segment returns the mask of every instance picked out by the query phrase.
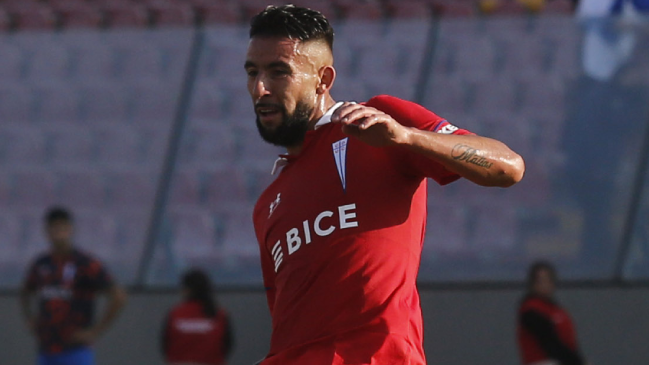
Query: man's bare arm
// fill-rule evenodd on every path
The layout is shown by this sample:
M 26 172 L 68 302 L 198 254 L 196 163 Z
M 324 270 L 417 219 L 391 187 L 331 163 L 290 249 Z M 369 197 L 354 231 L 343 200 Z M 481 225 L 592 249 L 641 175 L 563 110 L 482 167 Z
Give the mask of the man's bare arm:
M 32 311 L 32 300 L 35 292 L 26 288 L 23 288 L 20 293 L 20 302 L 21 312 L 28 328 L 30 332 L 35 333 L 36 329 L 36 318 Z
M 107 298 L 108 302 L 105 310 L 100 320 L 92 328 L 77 331 L 73 336 L 73 341 L 77 343 L 91 344 L 102 334 L 107 330 L 121 311 L 125 304 L 127 299 L 127 294 L 122 288 L 114 284 L 107 292 Z
M 345 103 L 335 111 L 332 117 L 332 122 L 342 124 L 344 132 L 374 146 L 401 146 L 428 157 L 443 165 L 448 169 L 477 184 L 484 186 L 491 186 L 508 187 L 520 181 L 524 175 L 525 167 L 522 157 L 514 152 L 502 142 L 485 137 L 470 135 L 446 135 L 404 126 L 395 121 L 391 116 L 376 109 L 358 104 Z
M 522 157 L 511 150 L 502 142 L 484 137 L 472 135 L 448 135 L 409 128 L 409 137 L 403 145 L 416 152 L 424 155 L 442 164 L 448 169 L 477 184 L 485 186 L 509 187 L 520 181 L 524 176 L 525 166 Z

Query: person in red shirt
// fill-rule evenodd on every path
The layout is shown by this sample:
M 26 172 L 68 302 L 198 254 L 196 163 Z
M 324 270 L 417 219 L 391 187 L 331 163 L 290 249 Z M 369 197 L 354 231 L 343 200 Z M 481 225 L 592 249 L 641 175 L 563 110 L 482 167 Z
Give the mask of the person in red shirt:
M 547 262 L 540 261 L 531 266 L 528 275 L 528 291 L 522 301 L 518 312 L 517 329 L 517 337 L 523 365 L 584 365 L 585 363 L 578 346 L 575 327 L 567 311 L 560 306 L 555 299 L 556 277 L 556 272 L 553 266 Z
M 288 151 L 276 161 L 274 170 L 282 168 L 277 177 L 261 195 L 255 205 L 253 220 L 261 254 L 261 265 L 272 322 L 271 345 L 262 365 L 398 364 L 425 365 L 422 316 L 416 284 L 427 212 L 427 177 L 445 185 L 463 176 L 479 185 L 507 187 L 521 180 L 525 169 L 522 158 L 499 141 L 474 135 L 453 125 L 417 104 L 386 95 L 376 96 L 364 103 L 337 102 L 329 95 L 337 74 L 333 66 L 333 30 L 325 17 L 318 11 L 287 5 L 268 7 L 252 19 L 245 65 L 248 89 L 256 112 L 256 124 L 262 138 L 269 143 L 285 147 Z
M 210 279 L 202 270 L 194 269 L 183 274 L 182 283 L 184 300 L 170 311 L 164 324 L 162 335 L 162 350 L 167 364 L 174 365 L 188 364 L 195 365 L 224 365 L 233 348 L 232 330 L 228 315 L 225 310 L 219 308 L 213 297 Z

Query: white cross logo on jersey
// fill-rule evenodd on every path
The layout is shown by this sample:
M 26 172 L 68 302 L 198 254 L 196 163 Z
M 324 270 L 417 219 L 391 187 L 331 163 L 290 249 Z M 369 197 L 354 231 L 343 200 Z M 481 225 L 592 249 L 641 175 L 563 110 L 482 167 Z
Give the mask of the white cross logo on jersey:
M 271 203 L 269 209 L 269 216 L 267 217 L 271 218 L 270 217 L 279 204 L 281 200 L 281 193 L 278 193 L 276 199 L 272 202 Z
M 347 146 L 348 138 L 344 138 L 332 144 L 333 151 L 338 173 L 340 178 L 343 189 L 343 191 L 346 191 L 346 150 Z

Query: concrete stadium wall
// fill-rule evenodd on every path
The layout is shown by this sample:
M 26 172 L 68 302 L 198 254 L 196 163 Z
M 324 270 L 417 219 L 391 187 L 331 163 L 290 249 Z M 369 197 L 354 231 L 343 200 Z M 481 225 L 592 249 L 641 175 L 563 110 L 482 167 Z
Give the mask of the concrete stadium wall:
M 520 293 L 516 290 L 498 290 L 425 290 L 421 292 L 425 323 L 425 345 L 430 365 L 519 364 L 514 335 L 514 316 Z M 574 317 L 583 349 L 592 365 L 649 365 L 649 288 L 607 288 L 603 289 L 563 289 L 559 297 L 564 306 L 568 308 Z M 128 307 L 115 325 L 96 346 L 99 365 L 159 365 L 163 363 L 158 350 L 158 333 L 162 318 L 178 297 L 172 293 L 135 293 L 130 296 Z M 219 295 L 220 301 L 231 313 L 236 333 L 236 349 L 230 365 L 251 365 L 266 354 L 270 332 L 270 322 L 263 292 L 229 292 Z M 23 326 L 15 295 L 2 295 L 0 299 L 0 365 L 34 365 L 34 343 Z

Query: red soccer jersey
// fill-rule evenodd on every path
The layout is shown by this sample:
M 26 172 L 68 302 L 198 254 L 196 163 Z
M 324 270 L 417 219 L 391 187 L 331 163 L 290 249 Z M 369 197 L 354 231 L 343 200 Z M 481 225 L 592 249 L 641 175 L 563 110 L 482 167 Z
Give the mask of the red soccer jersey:
M 202 304 L 195 301 L 187 301 L 176 306 L 170 313 L 166 324 L 164 336 L 164 348 L 166 361 L 170 364 L 199 364 L 220 365 L 225 364 L 225 340 L 228 324 L 227 314 L 223 310 L 219 310 L 214 318 L 208 317 L 204 314 Z
M 45 353 L 54 354 L 74 349 L 83 345 L 75 342 L 71 339 L 76 331 L 90 327 L 93 323 L 96 294 L 109 289 L 114 283 L 108 272 L 100 262 L 89 255 L 78 250 L 74 249 L 65 257 L 56 257 L 49 253 L 40 256 L 30 268 L 25 283 L 25 289 L 38 292 L 40 298 L 39 303 L 39 313 L 37 323 L 37 329 L 40 351 Z
M 531 364 L 540 363 L 545 361 L 560 360 L 557 356 L 562 355 L 564 361 L 558 361 L 561 363 L 580 363 L 582 362 L 577 341 L 576 331 L 569 313 L 560 306 L 554 302 L 540 297 L 530 296 L 524 300 L 519 309 L 519 319 L 517 325 L 517 336 L 521 358 L 523 364 Z M 534 314 L 538 318 L 543 319 L 551 328 L 549 338 L 541 338 L 539 333 L 534 333 L 526 324 L 523 316 L 530 313 Z M 552 337 L 556 337 L 556 341 L 560 348 L 556 350 L 556 346 L 546 343 L 554 341 Z M 551 348 L 555 347 L 554 351 L 556 354 L 547 353 Z M 537 332 L 541 332 L 544 328 L 540 328 Z M 579 360 L 568 360 L 575 358 Z M 566 350 L 561 350 L 562 346 Z M 546 341 L 543 345 L 542 341 Z
M 422 342 L 422 318 L 416 281 L 424 235 L 427 204 L 427 176 L 442 184 L 450 183 L 460 177 L 435 161 L 402 148 L 375 148 L 342 133 L 341 126 L 329 123 L 334 107 L 316 124 L 316 130 L 307 132 L 301 154 L 286 157 L 286 164 L 277 178 L 262 194 L 255 207 L 254 224 L 260 246 L 262 269 L 272 321 L 271 349 L 263 365 L 398 364 L 425 364 Z M 365 104 L 382 110 L 403 125 L 441 133 L 467 134 L 419 105 L 389 96 L 376 96 Z

